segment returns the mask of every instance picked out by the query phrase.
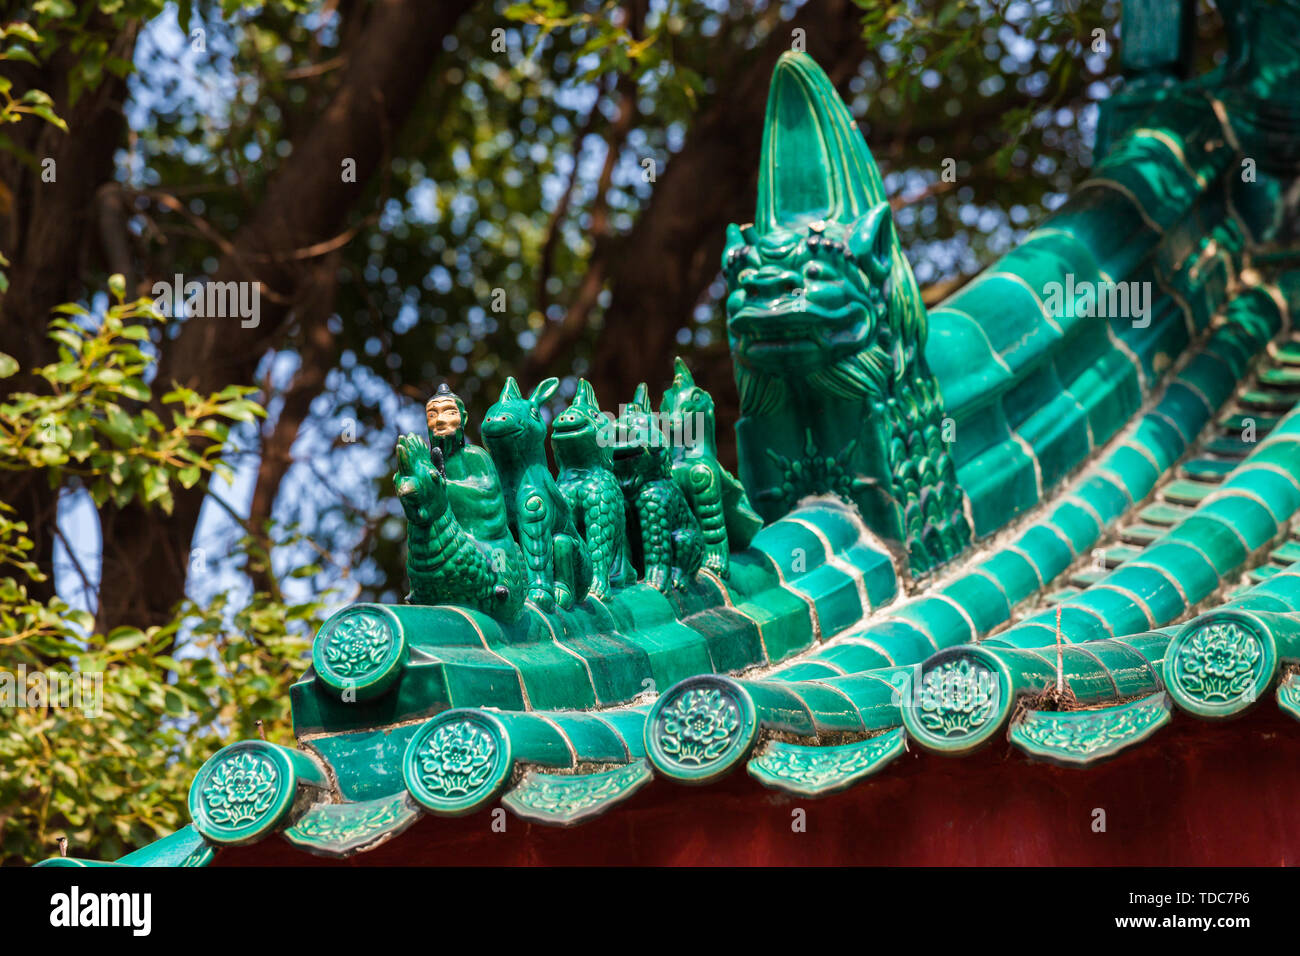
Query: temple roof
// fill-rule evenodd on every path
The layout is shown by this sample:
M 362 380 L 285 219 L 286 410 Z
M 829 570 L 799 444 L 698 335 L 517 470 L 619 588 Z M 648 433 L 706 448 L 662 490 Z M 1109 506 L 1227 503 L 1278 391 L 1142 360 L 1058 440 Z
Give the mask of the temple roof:
M 347 858 L 394 839 L 423 816 L 455 817 L 500 807 L 527 821 L 566 828 L 607 812 L 657 780 L 706 786 L 748 775 L 754 786 L 815 798 L 884 780 L 908 749 L 965 759 L 1001 739 L 1030 759 L 1087 771 L 1129 748 L 1158 748 L 1170 722 L 1220 721 L 1266 706 L 1300 719 L 1300 341 L 1293 327 L 1300 276 L 1275 224 L 1286 176 L 1261 173 L 1260 193 L 1242 194 L 1239 136 L 1255 128 L 1198 81 L 1173 79 L 1155 67 L 1107 106 L 1105 155 L 1068 202 L 1009 254 L 928 314 L 927 358 L 912 369 L 957 431 L 949 461 L 975 541 L 929 571 L 915 564 L 922 551 L 883 532 L 854 485 L 835 482 L 845 458 L 813 447 L 786 457 L 787 473 L 840 492 L 804 495 L 732 554 L 725 573 L 708 569 L 666 592 L 642 582 L 553 611 L 529 603 L 516 621 L 456 605 L 355 605 L 337 612 L 317 633 L 311 667 L 292 690 L 296 750 L 253 739 L 227 746 L 199 768 L 189 797 L 193 824 L 116 862 L 122 865 L 207 865 L 221 849 L 277 838 L 308 854 Z M 838 177 L 819 192 L 797 168 L 799 136 L 849 137 L 847 112 L 810 59 L 791 53 L 776 71 L 764 181 L 792 182 L 802 190 L 788 227 L 822 231 L 803 214 L 819 202 L 852 219 L 876 188 L 843 192 L 844 169 L 874 167 L 865 145 L 815 154 Z M 892 478 L 922 512 L 939 484 L 918 451 L 916 477 L 895 449 Z M 1234 110 L 1247 110 L 1261 78 L 1240 73 L 1217 77 Z M 1099 299 L 1120 281 L 1147 305 L 1106 314 Z M 792 198 L 772 195 L 760 204 L 776 222 Z M 803 442 L 776 429 L 748 440 Z M 60 857 L 52 865 L 108 865 Z M 1047 302 L 1059 284 L 1067 307 Z
M 195 789 L 216 788 L 235 773 L 293 780 L 297 796 L 271 828 L 257 827 L 256 840 L 278 834 L 300 850 L 334 857 L 365 851 L 399 834 L 427 811 L 446 816 L 499 805 L 525 820 L 567 826 L 609 810 L 658 776 L 704 784 L 743 770 L 759 784 L 808 797 L 863 784 L 911 746 L 960 755 L 998 734 L 1032 758 L 1083 768 L 1135 746 L 1157 746 L 1169 720 L 1215 720 L 1272 704 L 1300 718 L 1294 662 L 1300 661 L 1300 534 L 1293 529 L 1300 501 L 1300 414 L 1291 410 L 1300 394 L 1300 340 L 1287 333 L 1263 347 L 1248 373 L 1230 362 L 1243 328 L 1258 320 L 1259 343 L 1281 328 L 1284 313 L 1270 295 L 1251 298 L 1260 309 L 1219 327 L 1197 354 L 1223 358 L 1217 386 L 1199 377 L 1210 403 L 1179 402 L 1180 377 L 1043 511 L 925 589 L 896 599 L 888 562 L 868 564 L 887 585 L 872 584 L 861 565 L 871 551 L 839 502 L 809 502 L 755 540 L 755 567 L 765 555 L 773 586 L 751 595 L 713 580 L 728 613 L 749 620 L 766 662 L 733 676 L 701 675 L 678 680 L 665 694 L 599 709 L 458 707 L 368 730 L 303 734 L 301 753 L 254 740 L 222 751 L 199 772 Z M 663 630 L 654 652 L 671 661 L 728 653 L 707 613 L 686 607 Z M 129 865 L 203 865 L 216 847 L 190 827 L 118 862 Z M 529 653 L 568 655 L 592 675 L 598 657 L 580 645 L 558 639 Z M 513 686 L 545 688 L 551 673 L 515 668 Z M 792 655 L 794 619 L 808 648 Z M 1254 420 L 1257 442 L 1240 439 L 1245 420 Z M 788 566 L 800 549 L 808 556 L 802 573 Z M 208 812 L 204 828 L 222 827 Z

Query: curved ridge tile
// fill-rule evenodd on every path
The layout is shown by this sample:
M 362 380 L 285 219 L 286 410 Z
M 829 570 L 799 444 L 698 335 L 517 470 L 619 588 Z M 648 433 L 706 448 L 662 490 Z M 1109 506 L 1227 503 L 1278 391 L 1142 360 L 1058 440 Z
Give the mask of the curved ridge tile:
M 774 740 L 767 742 L 747 764 L 749 775 L 767 787 L 806 797 L 818 797 L 842 791 L 881 770 L 906 749 L 905 735 L 901 727 L 854 743 L 824 746 L 806 746 Z
M 358 604 L 339 611 L 321 626 L 314 643 L 312 670 L 291 689 L 296 732 L 300 735 L 366 730 L 433 716 L 448 707 L 481 706 L 510 711 L 602 708 L 620 705 L 655 687 L 666 687 L 694 674 L 734 672 L 788 658 L 845 629 L 895 598 L 899 588 L 892 557 L 879 548 L 857 514 L 838 500 L 813 500 L 761 530 L 750 549 L 733 555 L 728 581 L 703 573 L 687 587 L 668 596 L 642 584 L 619 590 L 608 601 L 588 600 L 571 611 L 542 612 L 530 606 L 508 627 L 479 612 L 451 606 Z
M 1286 523 L 1300 508 L 1300 494 L 1293 482 L 1275 473 L 1278 466 L 1300 472 L 1300 409 L 1286 415 L 1252 453 L 1214 491 L 1141 552 L 1136 571 L 1123 566 L 1101 577 L 1094 586 L 1061 601 L 1056 609 L 1043 610 L 987 641 L 992 646 L 1033 647 L 1046 645 L 1045 632 L 1055 635 L 1055 622 L 1059 613 L 1062 639 L 1074 643 L 1091 640 L 1109 632 L 1111 637 L 1164 625 L 1211 596 L 1228 576 L 1242 566 L 1248 556 L 1270 545 L 1286 529 Z
M 418 808 L 406 792 L 362 802 L 330 803 L 314 805 L 292 826 L 283 831 L 283 837 L 294 845 L 312 854 L 333 858 L 344 858 L 373 849 L 399 834 L 419 818 Z
M 1159 693 L 1120 705 L 1082 710 L 1060 711 L 1026 710 L 1021 719 L 1013 722 L 1008 735 L 1013 745 L 1033 757 L 1066 766 L 1082 767 L 1101 761 L 1145 740 L 1169 722 L 1172 707 L 1167 694 Z
M 516 786 L 504 795 L 501 802 L 520 818 L 555 826 L 572 826 L 602 813 L 629 797 L 651 781 L 653 776 L 645 759 L 597 772 L 563 775 L 527 771 Z

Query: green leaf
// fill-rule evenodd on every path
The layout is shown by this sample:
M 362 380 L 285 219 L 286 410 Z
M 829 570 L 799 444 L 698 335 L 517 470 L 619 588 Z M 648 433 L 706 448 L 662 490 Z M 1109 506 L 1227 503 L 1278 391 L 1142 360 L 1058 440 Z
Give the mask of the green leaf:
M 40 66 L 40 63 L 33 53 L 24 47 L 18 46 L 6 50 L 3 55 L 3 59 L 28 63 L 34 66 Z
M 55 19 L 70 19 L 76 14 L 76 7 L 68 0 L 37 0 L 32 7 L 34 12 L 48 16 Z
M 133 341 L 149 341 L 151 337 L 149 328 L 141 324 L 126 325 L 119 334 L 123 338 Z
M 45 465 L 53 467 L 67 462 L 67 455 L 65 451 L 57 445 L 53 444 L 46 444 L 41 446 L 39 453 L 41 459 Z
M 265 411 L 260 405 L 252 401 L 242 399 L 218 404 L 214 410 L 218 413 L 236 421 L 252 423 L 257 417 L 265 417 Z
M 140 379 L 130 378 L 120 382 L 118 389 L 121 394 L 133 400 L 144 402 L 149 400 L 150 396 L 150 390 Z
M 115 652 L 129 651 L 142 645 L 148 641 L 148 634 L 136 628 L 122 626 L 114 629 L 107 635 L 106 646 L 108 650 Z
M 15 374 L 19 369 L 19 363 L 11 356 L 5 353 L 0 352 L 0 379 L 9 377 Z
M 27 23 L 21 22 L 16 22 L 6 25 L 0 32 L 0 36 L 16 36 L 22 39 L 35 44 L 40 42 L 40 36 L 34 27 Z
M 146 473 L 142 480 L 144 495 L 144 502 L 149 503 L 155 501 L 166 495 L 169 489 L 169 481 L 167 471 L 161 467 L 152 469 Z
M 36 106 L 31 108 L 32 114 L 44 119 L 64 132 L 68 132 L 68 128 L 64 120 L 55 114 L 49 107 L 43 106 Z

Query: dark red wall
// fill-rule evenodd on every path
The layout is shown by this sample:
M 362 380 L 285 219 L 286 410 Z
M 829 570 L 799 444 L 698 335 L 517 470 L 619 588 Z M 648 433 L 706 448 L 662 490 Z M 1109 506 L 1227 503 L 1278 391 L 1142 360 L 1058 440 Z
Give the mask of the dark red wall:
M 919 752 L 905 753 L 875 779 L 822 800 L 796 799 L 764 788 L 742 773 L 712 787 L 688 788 L 658 780 L 600 818 L 569 830 L 530 824 L 506 813 L 506 833 L 493 833 L 488 812 L 456 820 L 426 818 L 377 849 L 342 862 L 307 856 L 277 837 L 254 846 L 222 851 L 216 865 L 645 864 L 1124 865 L 1271 865 L 1300 863 L 1300 725 L 1267 700 L 1245 718 L 1223 725 L 1178 716 L 1149 741 L 1105 764 L 1081 771 L 1033 763 L 1004 742 L 968 758 L 946 758 Z M 806 833 L 791 832 L 792 810 L 798 806 L 807 811 Z M 1094 807 L 1106 810 L 1106 833 L 1092 832 Z

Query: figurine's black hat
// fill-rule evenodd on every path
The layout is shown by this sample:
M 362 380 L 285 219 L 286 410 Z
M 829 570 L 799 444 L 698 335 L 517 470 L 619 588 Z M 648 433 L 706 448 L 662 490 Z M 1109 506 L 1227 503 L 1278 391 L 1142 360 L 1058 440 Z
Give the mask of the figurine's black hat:
M 446 382 L 441 382 L 435 393 L 426 403 L 426 408 L 435 401 L 450 399 L 456 403 L 463 424 L 467 414 L 465 405 L 460 397 L 450 389 Z

